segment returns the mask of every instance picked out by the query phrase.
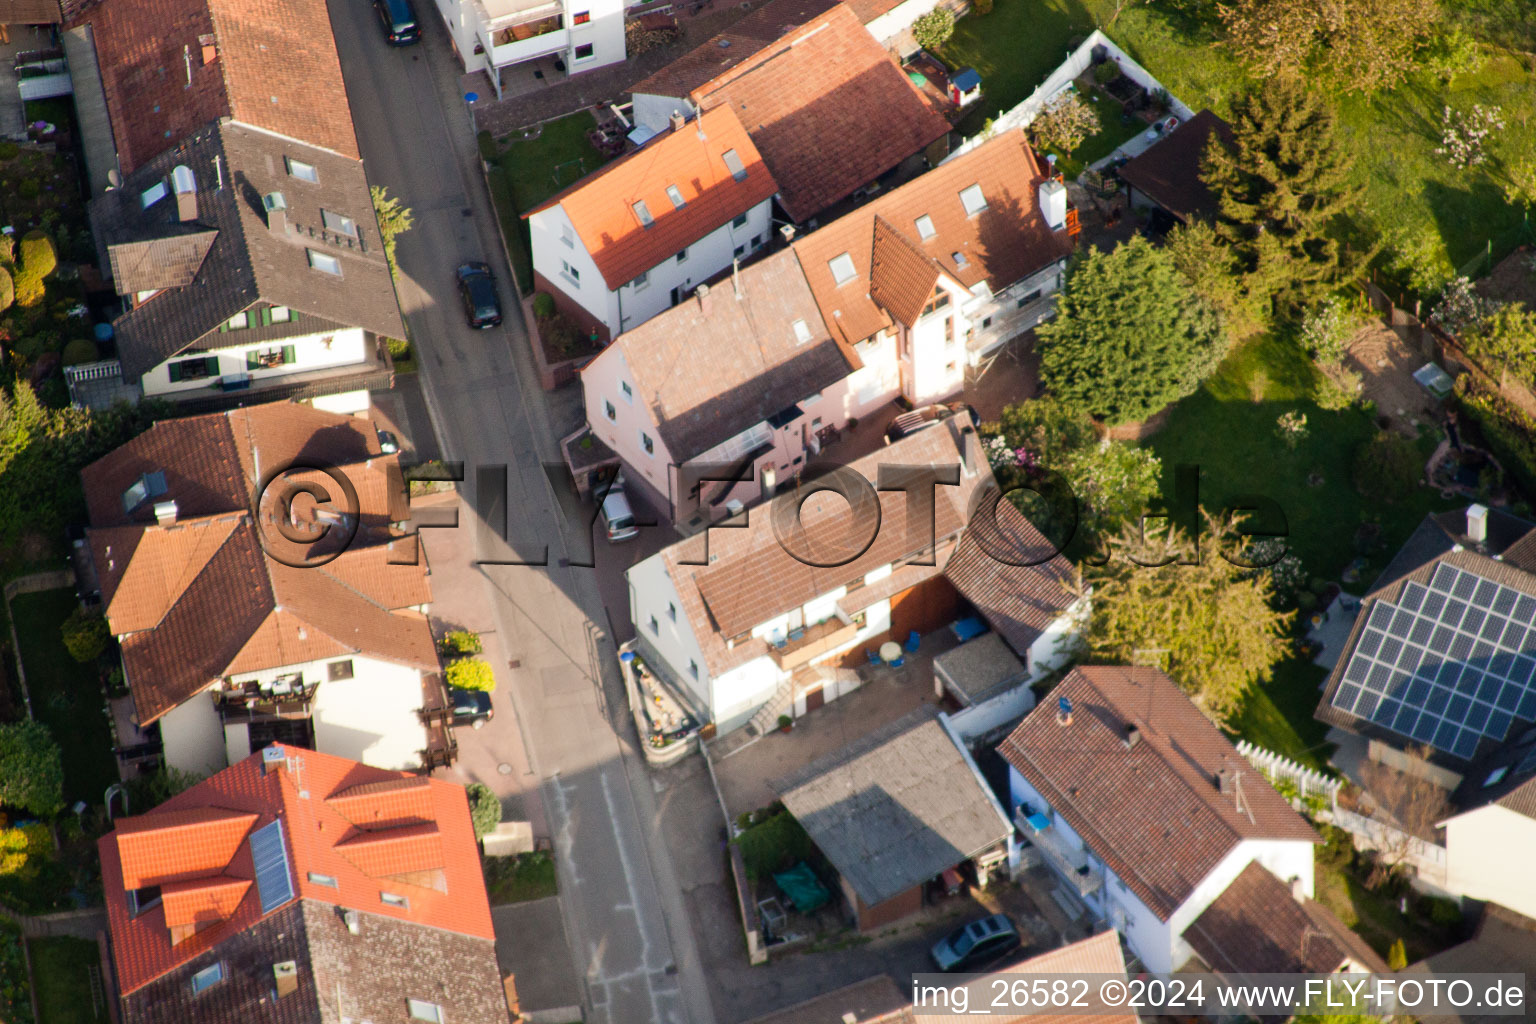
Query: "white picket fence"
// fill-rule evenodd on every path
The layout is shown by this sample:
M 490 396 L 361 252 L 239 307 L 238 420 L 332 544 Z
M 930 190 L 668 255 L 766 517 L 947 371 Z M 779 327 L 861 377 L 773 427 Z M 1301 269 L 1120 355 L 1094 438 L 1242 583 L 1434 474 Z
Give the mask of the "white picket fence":
M 1262 772 L 1274 783 L 1283 778 L 1295 785 L 1299 794 L 1304 798 L 1314 794 L 1327 797 L 1330 808 L 1337 808 L 1337 795 L 1343 780 L 1304 766 L 1284 756 L 1257 746 L 1245 740 L 1239 740 L 1235 748 L 1256 768 Z
M 1110 59 L 1118 64 L 1123 74 L 1151 93 L 1165 88 L 1159 81 L 1099 30 L 1095 29 L 1028 97 L 1010 110 L 999 113 L 988 130 L 971 137 L 953 150 L 945 162 L 967 151 L 999 132 L 1019 130 L 1028 126 L 1046 105 L 1067 89 L 1071 82 L 1091 67 L 1094 48 L 1102 46 Z M 1195 116 L 1193 110 L 1170 94 L 1170 112 L 1184 122 Z

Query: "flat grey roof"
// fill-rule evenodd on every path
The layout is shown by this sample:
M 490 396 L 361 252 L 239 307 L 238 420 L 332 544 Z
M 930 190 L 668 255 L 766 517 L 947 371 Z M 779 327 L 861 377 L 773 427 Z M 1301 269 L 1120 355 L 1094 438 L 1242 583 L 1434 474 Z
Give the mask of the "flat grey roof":
M 936 657 L 933 662 L 935 672 L 955 698 L 967 706 L 977 704 L 1027 679 L 1028 673 L 1024 664 L 997 632 L 988 632 Z

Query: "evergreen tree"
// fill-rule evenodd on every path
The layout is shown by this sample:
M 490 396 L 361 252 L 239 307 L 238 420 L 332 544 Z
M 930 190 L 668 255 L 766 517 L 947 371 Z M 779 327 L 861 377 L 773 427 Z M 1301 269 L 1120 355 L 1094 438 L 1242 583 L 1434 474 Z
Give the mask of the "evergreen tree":
M 1211 137 L 1203 162 L 1202 178 L 1218 199 L 1217 234 L 1231 245 L 1248 292 L 1272 301 L 1311 304 L 1361 265 L 1368 253 L 1350 253 L 1335 233 L 1339 218 L 1352 210 L 1363 187 L 1349 182 L 1350 162 L 1336 141 L 1336 117 L 1323 100 L 1304 86 L 1299 76 L 1277 74 L 1237 101 L 1232 124 L 1234 138 L 1230 148 L 1217 134 Z
M 1044 387 L 1069 409 L 1095 416 L 1111 426 L 1143 419 L 1194 391 L 1226 352 L 1215 313 L 1178 272 L 1171 255 L 1138 236 L 1107 253 L 1093 248 L 1071 272 L 1057 306 L 1056 318 L 1036 330 L 1042 340 L 1041 371 Z

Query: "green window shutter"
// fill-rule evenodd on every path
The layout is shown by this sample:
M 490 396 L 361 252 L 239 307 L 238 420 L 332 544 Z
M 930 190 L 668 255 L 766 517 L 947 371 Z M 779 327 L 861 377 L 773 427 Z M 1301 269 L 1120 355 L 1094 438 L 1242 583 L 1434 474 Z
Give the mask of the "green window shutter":
M 301 314 L 297 311 L 290 308 L 289 315 L 289 322 L 298 322 L 301 318 Z
M 260 321 L 263 326 L 269 326 L 272 322 L 272 311 L 270 307 L 263 307 L 260 311 L 261 321 Z
M 230 328 L 229 322 L 226 320 L 220 324 L 218 330 L 222 333 L 228 332 Z
M 255 370 L 260 368 L 259 359 L 258 354 L 256 350 L 252 350 L 247 353 L 246 360 L 247 370 Z
M 181 366 L 179 362 L 174 362 L 169 364 L 168 368 L 169 380 L 173 383 L 179 382 L 182 378 Z
M 296 350 L 294 345 L 287 345 L 282 348 L 283 359 L 285 364 L 296 362 Z
M 219 373 L 219 356 L 209 356 L 205 358 L 205 369 L 208 376 L 217 376 Z

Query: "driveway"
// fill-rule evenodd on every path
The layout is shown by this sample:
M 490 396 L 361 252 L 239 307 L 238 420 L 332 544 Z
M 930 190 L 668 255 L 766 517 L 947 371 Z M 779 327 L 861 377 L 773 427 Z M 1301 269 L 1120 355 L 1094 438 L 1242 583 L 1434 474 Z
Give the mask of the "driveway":
M 593 572 L 570 565 L 578 546 L 542 464 L 559 462 L 556 438 L 572 417 L 569 391 L 547 399 L 538 387 L 526 336 L 516 312 L 501 329 L 472 332 L 461 319 L 451 268 L 465 259 L 487 260 L 498 270 L 504 307 L 516 310 L 467 112 L 456 90 L 460 69 L 437 18 L 425 17 L 423 44 L 396 49 L 385 46 L 369 5 L 359 0 L 330 0 L 333 28 L 367 175 L 414 211 L 415 225 L 398 243 L 399 299 L 418 356 L 419 382 L 429 422 L 443 457 L 467 464 L 467 496 L 452 554 L 433 561 L 433 585 L 442 615 L 461 601 L 495 644 L 497 728 L 460 731 L 463 772 L 483 773 L 506 801 L 521 800 L 526 816 L 541 820 L 554 841 L 565 919 L 589 1022 L 707 1023 L 715 1018 L 670 861 L 657 836 L 655 798 L 625 710 L 614 649 Z M 479 507 L 508 522 L 504 537 L 476 534 Z M 482 554 L 501 564 L 470 564 L 464 553 Z

